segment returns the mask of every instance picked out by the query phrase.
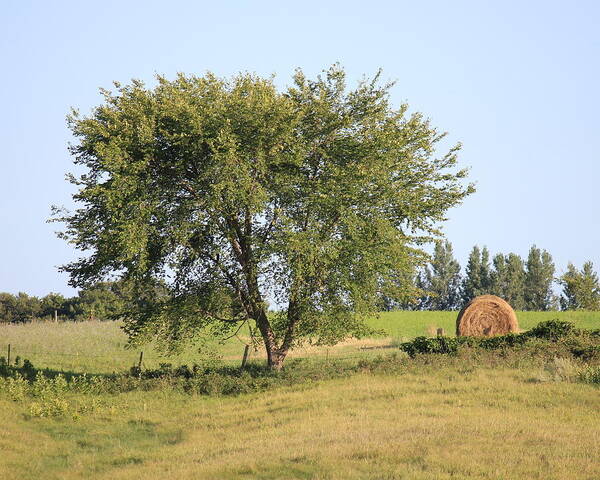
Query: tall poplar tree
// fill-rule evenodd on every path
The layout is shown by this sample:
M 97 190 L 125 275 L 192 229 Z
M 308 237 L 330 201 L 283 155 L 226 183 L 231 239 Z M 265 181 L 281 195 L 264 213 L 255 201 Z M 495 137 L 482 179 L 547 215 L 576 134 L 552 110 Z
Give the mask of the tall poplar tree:
M 491 293 L 504 299 L 506 297 L 508 289 L 508 279 L 506 259 L 504 255 L 498 252 L 493 258 L 493 270 L 491 273 L 491 284 L 490 293 Z
M 451 243 L 447 240 L 443 241 L 436 241 L 432 260 L 430 266 L 425 268 L 418 286 L 428 293 L 421 299 L 421 308 L 432 310 L 452 310 L 457 308 L 460 304 L 460 265 L 453 256 L 453 251 Z
M 524 291 L 525 283 L 525 274 L 524 263 L 521 257 L 514 253 L 509 253 L 506 257 L 506 292 L 504 298 L 515 310 L 523 310 L 525 307 Z
M 490 254 L 486 246 L 484 246 L 481 252 L 480 273 L 480 288 L 479 295 L 484 294 L 490 294 L 491 282 Z
M 481 295 L 490 293 L 491 285 L 491 275 L 489 259 L 489 252 L 486 246 L 481 251 L 477 245 L 472 248 L 465 271 L 465 276 L 462 283 L 462 303 L 465 304 L 475 297 Z
M 514 309 L 523 310 L 525 307 L 524 290 L 525 286 L 525 273 L 523 261 L 519 255 L 512 253 L 506 255 L 500 254 L 495 255 L 493 261 L 494 269 L 491 273 L 491 280 L 490 293 L 499 296 L 508 302 Z
M 546 250 L 542 250 L 533 245 L 530 249 L 526 265 L 525 283 L 524 292 L 525 308 L 528 310 L 535 310 L 544 311 L 550 309 L 552 305 L 552 286 L 555 268 L 552 257 Z

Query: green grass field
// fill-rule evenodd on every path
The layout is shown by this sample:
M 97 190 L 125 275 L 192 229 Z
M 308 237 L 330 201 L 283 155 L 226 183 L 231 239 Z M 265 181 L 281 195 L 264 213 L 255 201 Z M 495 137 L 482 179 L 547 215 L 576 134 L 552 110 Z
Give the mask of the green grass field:
M 82 373 L 108 373 L 126 370 L 138 361 L 140 349 L 129 350 L 125 348 L 127 340 L 118 322 L 97 322 L 36 323 L 13 325 L 0 325 L 0 356 L 6 356 L 7 345 L 11 343 L 11 355 L 29 359 L 35 366 Z M 437 328 L 444 328 L 447 335 L 454 335 L 456 312 L 398 311 L 382 313 L 368 322 L 372 328 L 382 331 L 381 335 L 371 338 L 345 342 L 330 348 L 301 347 L 290 353 L 290 357 L 359 357 L 380 353 L 380 348 L 421 335 L 434 335 Z M 187 364 L 199 363 L 217 353 L 225 363 L 237 364 L 241 359 L 247 339 L 242 334 L 239 338 L 232 338 L 222 345 L 214 343 L 209 345 L 209 352 L 200 355 L 196 348 L 190 347 L 177 356 L 164 357 L 147 345 L 141 348 L 144 352 L 144 364 L 149 368 L 156 368 L 160 363 Z M 600 312 L 567 311 L 563 312 L 517 312 L 521 329 L 528 329 L 543 321 L 557 318 L 570 321 L 580 328 L 600 328 Z M 264 357 L 263 350 L 251 351 L 251 359 L 258 361 Z
M 578 367 L 571 360 L 543 361 L 523 355 L 512 358 L 492 354 L 476 357 L 433 356 L 416 359 L 400 358 L 391 370 L 359 370 L 343 377 L 299 383 L 236 396 L 204 396 L 166 387 L 97 394 L 67 392 L 58 396 L 25 398 L 8 389 L 0 390 L 0 478 L 8 480 L 49 479 L 265 479 L 498 479 L 600 479 L 600 391 L 597 386 L 569 381 L 568 369 Z M 13 354 L 31 359 L 36 366 L 92 373 L 123 371 L 137 360 L 137 352 L 124 350 L 125 338 L 116 323 L 85 322 L 0 327 L 0 345 L 13 344 Z M 442 327 L 452 332 L 455 312 L 393 312 L 370 321 L 372 326 L 386 331 L 380 337 L 347 343 L 330 349 L 300 349 L 293 356 L 311 358 L 316 362 L 357 361 L 361 358 L 392 355 L 393 349 L 377 348 Z M 583 312 L 541 313 L 519 313 L 521 327 L 525 329 L 551 317 L 570 320 L 582 328 L 600 328 L 600 315 Z M 44 399 L 81 406 L 76 416 L 48 416 L 31 414 Z M 218 348 L 225 362 L 239 362 L 243 345 L 235 339 Z M 193 362 L 198 355 L 191 349 L 169 362 Z M 146 348 L 147 363 L 167 361 Z

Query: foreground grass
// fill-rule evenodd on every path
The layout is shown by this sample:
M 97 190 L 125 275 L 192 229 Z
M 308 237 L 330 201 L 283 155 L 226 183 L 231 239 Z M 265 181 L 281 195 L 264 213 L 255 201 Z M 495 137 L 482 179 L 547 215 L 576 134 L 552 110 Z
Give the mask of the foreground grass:
M 0 395 L 0 479 L 136 479 L 140 478 L 205 479 L 585 479 L 600 478 L 600 432 L 598 421 L 600 392 L 596 386 L 566 382 L 543 381 L 542 366 L 522 358 L 508 361 L 490 355 L 480 358 L 425 357 L 398 362 L 392 371 L 363 371 L 344 378 L 307 383 L 236 397 L 211 397 L 191 395 L 167 389 L 97 396 L 98 407 L 77 419 L 30 418 L 24 405 Z
M 285 370 L 276 374 L 259 367 L 186 370 L 164 368 L 127 375 L 75 377 L 69 382 L 53 373 L 3 367 L 5 377 L 0 381 L 0 479 L 136 479 L 140 478 L 207 479 L 591 479 L 600 478 L 600 432 L 597 413 L 600 409 L 600 361 L 597 334 L 569 329 L 559 323 L 525 334 L 488 345 L 490 340 L 455 349 L 454 354 L 414 354 L 412 358 L 400 350 L 360 360 L 352 357 L 290 359 Z M 27 374 L 31 383 L 16 374 Z
M 125 348 L 127 339 L 118 322 L 89 321 L 85 322 L 49 323 L 35 323 L 19 325 L 0 325 L 0 356 L 6 356 L 7 344 L 11 344 L 13 360 L 16 355 L 30 360 L 37 366 L 58 370 L 84 373 L 102 373 L 121 372 L 136 364 L 139 358 L 139 349 L 129 350 Z M 387 347 L 420 335 L 435 335 L 436 328 L 444 328 L 447 335 L 454 335 L 456 312 L 420 312 L 398 311 L 381 313 L 377 318 L 368 319 L 368 325 L 382 333 L 372 338 L 344 342 L 332 348 L 303 346 L 291 352 L 290 358 L 369 358 L 380 352 L 379 348 Z M 214 342 L 208 345 L 208 350 L 201 354 L 193 346 L 178 355 L 169 357 L 162 356 L 150 346 L 144 346 L 144 364 L 149 368 L 156 368 L 161 363 L 185 364 L 200 363 L 218 355 L 225 363 L 239 364 L 247 337 L 235 337 L 222 344 Z M 517 312 L 521 329 L 529 329 L 542 321 L 556 318 L 573 322 L 578 328 L 595 329 L 600 328 L 600 312 L 567 311 L 563 312 Z M 250 351 L 250 359 L 264 360 L 264 352 L 260 349 Z

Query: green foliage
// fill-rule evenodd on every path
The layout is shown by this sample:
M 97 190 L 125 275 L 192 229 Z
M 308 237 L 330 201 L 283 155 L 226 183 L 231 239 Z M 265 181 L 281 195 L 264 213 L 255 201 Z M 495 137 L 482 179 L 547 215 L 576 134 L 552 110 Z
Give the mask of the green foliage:
M 590 361 L 600 359 L 600 345 L 594 345 L 578 348 L 573 348 L 572 352 L 575 357 L 580 358 L 585 361 Z
M 462 305 L 464 305 L 477 296 L 490 293 L 491 281 L 491 274 L 489 260 L 489 252 L 485 246 L 481 251 L 478 246 L 474 246 L 470 254 L 466 268 L 466 274 L 463 280 L 461 289 L 462 295 Z
M 596 385 L 600 385 L 600 366 L 596 365 L 597 366 L 589 366 L 581 371 L 579 374 L 579 380 L 584 383 L 587 383 Z
M 15 368 L 8 377 L 0 378 L 0 390 L 5 391 L 8 397 L 13 401 L 27 406 L 27 416 L 40 418 L 49 417 L 69 417 L 75 419 L 81 415 L 96 409 L 100 402 L 93 398 L 87 398 L 83 400 L 75 400 L 71 398 L 73 393 L 98 393 L 98 390 L 81 388 L 84 383 L 95 383 L 85 378 L 83 383 L 80 377 L 68 381 L 61 373 L 54 376 L 48 376 L 41 371 L 37 371 L 33 377 L 26 378 Z
M 515 310 L 523 310 L 525 307 L 524 293 L 525 285 L 525 273 L 523 261 L 519 255 L 513 253 L 509 253 L 506 260 L 507 283 L 507 289 L 505 293 L 504 298 Z
M 525 286 L 524 290 L 525 310 L 545 311 L 553 307 L 552 285 L 555 268 L 551 255 L 546 250 L 542 251 L 534 245 L 530 249 L 526 265 Z
M 600 310 L 600 285 L 597 273 L 594 271 L 592 261 L 585 262 L 580 272 L 572 263 L 568 264 L 567 272 L 560 277 L 559 281 L 563 288 L 563 295 L 561 299 L 561 306 L 565 309 Z
M 41 305 L 40 301 L 37 297 L 29 295 L 23 292 L 20 292 L 16 295 L 12 295 L 4 292 L 0 294 L 0 320 L 4 321 L 17 323 L 29 321 L 39 316 L 41 312 Z
M 123 284 L 118 282 L 98 282 L 80 291 L 76 297 L 68 298 L 56 293 L 51 293 L 41 298 L 31 296 L 21 292 L 17 296 L 9 293 L 0 293 L 0 321 L 15 323 L 20 323 L 40 319 L 52 319 L 56 317 L 62 320 L 92 320 L 97 319 L 104 320 L 115 319 L 123 312 L 126 293 L 123 289 Z
M 574 324 L 566 321 L 551 320 L 549 321 L 541 322 L 523 335 L 538 338 L 556 341 L 569 335 L 576 331 Z
M 556 307 L 556 300 L 552 294 L 552 287 L 554 268 L 552 258 L 548 252 L 541 250 L 534 245 L 530 249 L 526 265 L 520 256 L 514 253 L 506 255 L 499 253 L 493 257 L 493 270 L 490 270 L 488 263 L 489 254 L 485 248 L 480 252 L 478 245 L 474 247 L 470 255 L 462 288 L 463 304 L 467 302 L 476 296 L 486 294 L 496 295 L 506 300 L 516 310 L 534 310 L 545 311 Z
M 510 334 L 503 335 L 480 339 L 478 342 L 472 342 L 477 346 L 486 349 L 492 350 L 502 348 L 510 348 L 519 346 L 523 345 L 527 342 L 529 338 L 527 335 L 522 334 L 508 333 Z
M 402 343 L 400 348 L 411 356 L 436 353 L 445 354 L 456 354 L 461 347 L 491 350 L 520 347 L 524 346 L 534 339 L 555 342 L 575 337 L 583 337 L 594 344 L 590 345 L 575 343 L 566 345 L 572 355 L 579 357 L 592 358 L 598 346 L 598 340 L 594 331 L 579 330 L 570 322 L 555 320 L 542 322 L 527 332 L 517 334 L 513 333 L 490 337 L 418 337 L 409 342 Z
M 507 269 L 506 258 L 504 254 L 498 253 L 492 258 L 494 269 L 491 275 L 491 284 L 490 293 L 499 297 L 504 298 L 509 287 L 508 284 L 508 273 Z
M 65 302 L 69 316 L 74 319 L 79 320 L 85 319 L 90 320 L 101 319 L 105 320 L 118 318 L 123 312 L 125 307 L 125 294 L 122 290 L 123 286 L 120 282 L 99 282 L 79 291 L 78 296 Z
M 426 267 L 419 277 L 417 286 L 428 293 L 420 300 L 419 308 L 433 310 L 453 310 L 459 307 L 461 302 L 460 297 L 460 266 L 453 256 L 452 246 L 450 242 L 446 241 L 436 241 L 433 258 L 430 264 L 432 268 Z
M 70 180 L 80 189 L 74 197 L 81 208 L 56 215 L 67 227 L 62 236 L 90 255 L 64 267 L 75 286 L 88 286 L 112 274 L 121 276 L 135 300 L 126 306 L 126 330 L 133 342 L 157 338 L 168 347 L 176 347 L 208 331 L 219 337 L 231 335 L 246 322 L 263 338 L 269 364 L 279 369 L 290 347 L 307 338 L 329 345 L 349 335 L 362 335 L 367 331 L 362 319 L 375 309 L 381 294 L 400 301 L 416 293 L 413 285 L 402 280 L 412 277 L 425 255 L 417 246 L 439 235 L 437 226 L 450 208 L 460 203 L 474 188 L 463 184 L 466 170 L 456 170 L 458 145 L 439 158 L 434 152 L 444 136 L 420 114 L 407 115 L 406 104 L 395 110 L 389 103 L 390 85 L 379 85 L 377 76 L 347 91 L 344 71 L 336 65 L 313 81 L 297 70 L 292 88 L 279 93 L 272 81 L 244 73 L 228 80 L 208 74 L 203 77 L 179 75 L 173 82 L 158 76 L 158 85 L 151 90 L 137 80 L 126 86 L 116 85 L 116 93 L 104 91 L 105 102 L 85 118 L 74 112 L 68 122 L 78 142 L 71 148 L 77 165 L 86 173 Z M 267 318 L 266 298 L 272 298 L 284 308 L 277 314 Z
M 416 338 L 410 342 L 401 343 L 400 349 L 410 355 L 411 357 L 417 354 L 453 354 L 457 352 L 459 342 L 457 338 L 440 336 L 441 337 L 428 337 L 422 336 Z
M 42 317 L 47 317 L 62 316 L 67 315 L 67 299 L 63 295 L 56 293 L 51 292 L 45 296 L 40 299 L 40 304 L 41 308 L 40 315 Z
M 523 310 L 525 307 L 524 293 L 525 289 L 525 273 L 523 261 L 518 255 L 511 253 L 506 256 L 502 254 L 498 254 L 493 258 L 494 270 L 491 275 L 490 293 L 498 296 L 504 299 L 516 310 Z

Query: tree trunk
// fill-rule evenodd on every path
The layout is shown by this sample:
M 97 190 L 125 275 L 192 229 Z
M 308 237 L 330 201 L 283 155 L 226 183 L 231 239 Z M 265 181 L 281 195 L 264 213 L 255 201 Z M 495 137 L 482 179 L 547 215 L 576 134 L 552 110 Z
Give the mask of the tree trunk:
M 261 307 L 258 311 L 255 320 L 264 342 L 265 348 L 267 355 L 267 363 L 269 368 L 277 371 L 281 370 L 285 358 L 289 349 L 284 346 L 279 347 L 264 308 Z
M 252 245 L 252 214 L 247 208 L 244 216 L 243 231 L 236 214 L 225 219 L 231 231 L 225 232 L 230 242 L 234 256 L 238 262 L 245 278 L 246 293 L 233 281 L 232 286 L 237 290 L 249 316 L 254 319 L 263 339 L 267 355 L 267 361 L 269 368 L 279 371 L 282 367 L 291 343 L 287 336 L 279 346 L 267 315 L 259 286 L 257 269 L 254 261 Z
M 269 368 L 276 371 L 280 371 L 282 369 L 284 360 L 288 352 L 283 352 L 277 349 L 273 351 L 267 351 L 267 359 Z

